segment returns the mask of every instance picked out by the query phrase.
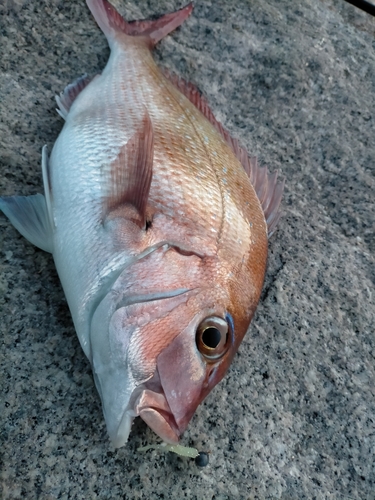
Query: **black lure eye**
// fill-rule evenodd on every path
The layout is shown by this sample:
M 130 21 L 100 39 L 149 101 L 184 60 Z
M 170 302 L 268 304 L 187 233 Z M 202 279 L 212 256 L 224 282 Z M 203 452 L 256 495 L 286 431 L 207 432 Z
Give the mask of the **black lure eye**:
M 209 461 L 209 457 L 208 453 L 204 452 L 199 452 L 198 456 L 195 457 L 195 462 L 198 467 L 205 467 L 208 465 Z
M 196 341 L 198 349 L 200 352 L 207 360 L 212 361 L 216 360 L 222 356 L 228 350 L 229 344 L 228 331 L 229 329 L 227 321 L 219 317 L 208 317 L 202 321 L 197 330 L 196 337 Z

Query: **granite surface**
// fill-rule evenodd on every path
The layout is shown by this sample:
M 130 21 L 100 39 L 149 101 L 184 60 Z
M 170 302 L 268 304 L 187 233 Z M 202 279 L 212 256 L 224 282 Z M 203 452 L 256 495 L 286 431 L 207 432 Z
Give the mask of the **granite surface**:
M 249 331 L 225 379 L 200 406 L 181 442 L 210 452 L 210 465 L 200 470 L 192 460 L 155 452 L 139 453 L 136 447 L 158 440 L 142 421 L 135 422 L 128 446 L 115 451 L 109 442 L 89 365 L 80 348 L 51 256 L 33 247 L 15 231 L 4 216 L 0 215 L 1 463 L 1 499 L 10 499 L 249 499 L 375 499 L 375 257 L 375 138 L 375 21 L 341 0 L 305 0 L 297 3 L 286 0 L 197 0 L 193 15 L 184 26 L 159 44 L 154 54 L 159 63 L 198 85 L 208 98 L 217 117 L 270 169 L 279 169 L 287 179 L 282 220 L 270 243 L 268 271 L 261 302 Z M 1 162 L 0 191 L 1 195 L 41 193 L 41 146 L 52 145 L 63 125 L 55 110 L 54 95 L 83 72 L 94 73 L 104 67 L 110 49 L 82 0 L 2 0 L 0 8 L 0 150 Z M 171 11 L 182 5 L 176 0 L 141 0 L 115 4 L 130 20 Z

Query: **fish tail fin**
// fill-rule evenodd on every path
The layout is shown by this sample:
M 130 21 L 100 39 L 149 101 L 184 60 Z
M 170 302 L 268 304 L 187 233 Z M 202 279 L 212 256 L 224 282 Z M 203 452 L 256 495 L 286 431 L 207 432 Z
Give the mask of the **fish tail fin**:
M 129 22 L 125 20 L 111 4 L 106 0 L 86 0 L 87 4 L 100 28 L 106 36 L 110 45 L 112 44 L 118 34 L 123 33 L 129 36 L 137 36 L 144 37 L 148 39 L 152 47 L 159 41 L 183 23 L 186 18 L 190 15 L 193 9 L 193 2 L 190 3 L 180 10 L 167 14 L 155 20 L 142 20 Z

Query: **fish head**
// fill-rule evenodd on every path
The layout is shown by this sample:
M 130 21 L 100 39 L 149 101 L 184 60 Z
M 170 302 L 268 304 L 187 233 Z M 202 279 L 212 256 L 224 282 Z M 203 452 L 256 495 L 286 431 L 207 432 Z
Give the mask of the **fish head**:
M 187 427 L 198 406 L 225 375 L 242 340 L 248 329 L 258 303 L 263 282 L 266 263 L 267 244 L 265 240 L 257 252 L 251 252 L 240 266 L 234 266 L 220 260 L 205 264 L 210 271 L 199 287 L 186 294 L 186 301 L 181 309 L 169 317 L 168 331 L 175 332 L 170 336 L 168 345 L 162 348 L 156 356 L 156 364 L 154 376 L 145 384 L 145 388 L 136 403 L 137 414 L 166 442 L 177 443 L 179 438 Z M 174 329 L 176 323 L 178 328 Z
M 240 259 L 233 259 L 233 254 L 205 256 L 186 252 L 169 245 L 158 248 L 123 271 L 109 292 L 97 307 L 92 319 L 91 331 L 92 363 L 95 381 L 100 395 L 109 434 L 114 445 L 120 447 L 126 443 L 134 417 L 139 416 L 165 441 L 175 445 L 185 430 L 197 407 L 218 382 L 223 378 L 246 332 L 258 302 L 264 276 L 267 242 L 262 245 L 263 255 L 258 259 L 259 245 L 250 245 Z

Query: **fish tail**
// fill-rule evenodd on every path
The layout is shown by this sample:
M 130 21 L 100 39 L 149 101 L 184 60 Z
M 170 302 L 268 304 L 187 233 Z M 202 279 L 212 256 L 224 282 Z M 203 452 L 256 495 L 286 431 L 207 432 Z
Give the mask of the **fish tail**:
M 190 3 L 180 10 L 167 14 L 155 20 L 142 20 L 129 22 L 125 20 L 111 4 L 106 0 L 86 0 L 87 4 L 100 28 L 106 36 L 110 45 L 114 42 L 118 34 L 125 34 L 129 36 L 138 36 L 147 38 L 152 47 L 159 41 L 183 23 L 186 18 L 190 15 L 193 9 L 193 2 Z

